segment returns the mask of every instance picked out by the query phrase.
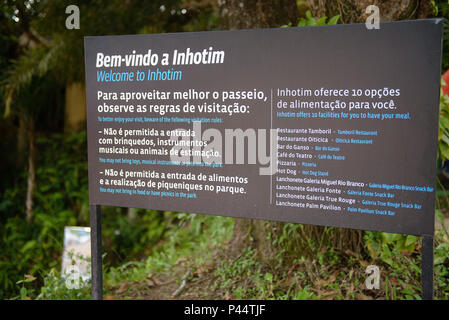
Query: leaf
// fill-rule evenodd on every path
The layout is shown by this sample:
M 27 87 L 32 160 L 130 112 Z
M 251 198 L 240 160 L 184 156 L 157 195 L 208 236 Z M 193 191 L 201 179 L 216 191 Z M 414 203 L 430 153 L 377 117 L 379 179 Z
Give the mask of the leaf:
M 444 263 L 446 259 L 446 257 L 444 256 L 435 256 L 434 259 L 434 265 L 438 265 Z
M 306 300 L 312 297 L 313 294 L 307 291 L 308 287 L 307 285 L 306 287 L 298 292 L 295 297 L 296 300 Z
M 116 294 L 120 294 L 126 291 L 126 289 L 127 291 L 129 287 L 129 283 L 125 282 L 123 283 L 122 284 L 118 290 L 116 290 Z
M 382 247 L 381 260 L 388 264 L 392 266 L 394 266 L 394 261 L 393 263 L 392 255 L 390 249 L 389 249 L 387 244 L 383 244 Z
M 391 233 L 387 233 L 383 232 L 382 235 L 383 240 L 387 243 L 392 244 L 395 242 L 400 240 L 405 235 Z
M 24 287 L 23 286 L 20 290 L 20 295 L 22 300 L 26 300 L 28 298 L 27 295 L 27 289 Z
M 372 264 L 364 260 L 359 260 L 360 265 L 365 268 L 370 265 Z
M 326 24 L 326 20 L 327 18 L 328 17 L 324 16 L 320 18 L 316 21 L 317 26 L 318 25 L 324 25 Z
M 441 111 L 439 119 L 441 124 L 445 127 L 443 128 L 439 128 L 442 129 L 448 129 L 449 127 L 449 115 L 443 114 L 448 111 L 447 105 L 443 105 L 443 107 L 439 109 Z
M 368 241 L 367 241 L 366 245 L 371 257 L 374 259 L 376 259 L 378 255 L 379 249 L 379 245 L 376 241 L 370 240 Z
M 158 284 L 158 286 L 162 284 L 162 283 L 158 278 L 154 276 L 153 278 L 152 276 L 152 279 L 157 286 Z
M 365 295 L 361 293 L 356 293 L 355 296 L 356 299 L 359 300 L 373 300 L 373 297 Z
M 6 71 L 7 78 L 0 84 L 0 89 L 4 94 L 5 103 L 6 109 L 5 107 L 4 117 L 8 117 L 11 113 L 11 107 L 14 98 L 21 89 L 30 83 L 34 76 L 42 77 L 50 69 L 51 63 L 56 60 L 54 58 L 61 47 L 63 42 L 57 43 L 55 42 L 49 47 L 42 45 L 30 48 L 16 60 L 12 61 L 10 69 Z
M 24 246 L 22 247 L 20 251 L 22 253 L 26 253 L 24 252 L 31 250 L 29 249 L 33 249 L 36 245 L 37 244 L 36 240 L 31 240 L 27 242 L 26 242 Z
M 442 137 L 442 141 L 443 141 L 447 144 L 449 145 L 449 138 L 445 133 Z
M 406 237 L 405 246 L 407 246 L 407 247 L 411 245 L 415 246 L 417 244 L 418 240 L 417 236 L 409 235 Z
M 152 279 L 147 278 L 146 280 L 145 278 L 145 281 L 148 286 L 149 287 L 153 287 L 155 285 L 154 281 L 150 280 Z
M 328 23 L 326 24 L 331 25 L 335 25 L 337 24 L 340 17 L 341 16 L 337 15 L 329 19 Z
M 36 277 L 35 277 L 31 275 L 25 275 L 25 277 L 24 282 L 28 283 L 33 281 L 36 280 Z
M 270 273 L 266 273 L 264 277 L 265 280 L 271 283 L 273 282 L 273 275 Z
M 442 160 L 446 160 L 449 159 L 449 146 L 448 146 L 445 144 L 440 144 L 440 158 L 441 156 Z

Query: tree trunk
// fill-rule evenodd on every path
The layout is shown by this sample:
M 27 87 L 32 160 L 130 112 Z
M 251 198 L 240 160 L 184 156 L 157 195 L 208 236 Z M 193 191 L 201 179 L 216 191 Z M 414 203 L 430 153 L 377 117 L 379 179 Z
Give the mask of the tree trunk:
M 27 124 L 24 118 L 25 117 L 20 116 L 19 119 L 18 140 L 18 150 L 17 148 L 18 154 L 18 163 L 23 164 L 25 160 L 27 145 L 26 147 L 28 133 Z
M 80 82 L 73 82 L 66 85 L 65 108 L 65 116 L 64 131 L 67 133 L 78 132 L 86 128 L 86 117 L 87 113 L 86 106 L 85 85 Z
M 429 0 L 404 0 L 400 1 L 394 0 L 306 0 L 309 4 L 312 14 L 317 17 L 325 16 L 330 17 L 337 15 L 340 15 L 340 22 L 347 23 L 364 23 L 369 15 L 364 12 L 369 5 L 375 5 L 379 7 L 380 17 L 380 21 L 388 21 L 403 20 L 427 18 L 431 14 L 432 10 L 431 5 Z
M 29 148 L 28 157 L 28 173 L 27 184 L 26 207 L 26 218 L 27 224 L 31 222 L 33 215 L 33 201 L 34 191 L 36 183 L 36 144 L 34 123 L 33 120 L 29 120 L 27 129 L 28 137 Z
M 298 10 L 296 0 L 248 0 L 244 1 L 240 0 L 219 0 L 219 6 L 221 19 L 221 25 L 222 29 L 241 29 L 262 28 L 279 27 L 282 25 L 290 23 L 295 24 L 298 19 Z
M 295 0 L 249 0 L 245 1 L 237 0 L 221 0 L 219 4 L 221 23 L 221 28 L 230 30 L 239 29 L 264 28 L 277 27 L 291 23 L 296 24 L 298 20 L 298 8 Z M 275 252 L 270 240 L 269 235 L 279 232 L 282 225 L 278 223 L 247 219 L 236 219 L 233 234 L 229 244 L 227 254 L 232 257 L 237 257 L 242 254 L 246 248 L 251 247 L 255 249 L 259 257 L 264 261 L 269 262 L 274 258 Z
M 275 222 L 271 222 L 247 219 L 236 219 L 232 237 L 229 243 L 227 255 L 234 258 L 240 256 L 249 246 L 255 250 L 258 258 L 265 263 L 272 264 L 279 262 L 277 254 L 283 254 L 282 259 L 295 258 L 302 255 L 311 255 L 330 247 L 342 250 L 348 250 L 359 253 L 362 247 L 363 235 L 361 231 L 355 230 L 304 225 L 297 225 Z M 278 27 L 289 23 L 296 25 L 298 18 L 297 1 L 278 1 L 272 0 L 268 1 L 256 0 L 246 1 L 228 0 L 219 2 L 223 29 L 261 28 L 268 27 Z M 325 6 L 318 6 L 315 10 L 333 16 L 326 11 L 322 11 Z M 320 4 L 326 2 L 318 0 L 309 2 Z M 347 3 L 358 2 L 354 0 Z M 289 229 L 294 232 L 287 232 Z M 283 233 L 283 240 L 280 239 Z M 284 237 L 288 234 L 287 239 Z

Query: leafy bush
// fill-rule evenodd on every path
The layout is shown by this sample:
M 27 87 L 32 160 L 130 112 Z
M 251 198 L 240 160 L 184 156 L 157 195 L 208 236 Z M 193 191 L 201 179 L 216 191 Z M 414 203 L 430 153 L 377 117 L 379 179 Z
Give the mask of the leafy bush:
M 311 12 L 308 10 L 306 13 L 306 17 L 302 17 L 298 22 L 297 26 L 301 27 L 304 26 L 316 26 L 329 25 L 333 25 L 337 24 L 340 16 L 338 15 L 335 16 L 329 19 L 325 16 L 318 18 L 313 17 Z M 280 27 L 289 27 L 292 25 L 290 24 L 288 25 L 284 25 Z
M 37 280 L 28 285 L 38 287 L 42 282 L 41 278 L 52 268 L 59 267 L 63 245 L 63 231 L 65 225 L 87 225 L 88 216 L 87 169 L 86 133 L 82 132 L 67 138 L 61 135 L 53 135 L 47 138 L 41 138 L 37 140 L 38 152 L 36 179 L 37 183 L 34 198 L 34 217 L 31 223 L 26 223 L 24 215 L 25 210 L 26 178 L 25 169 L 17 180 L 15 185 L 6 190 L 2 195 L 0 202 L 0 298 L 6 298 L 19 294 L 16 282 L 23 278 L 24 274 L 30 274 L 36 276 Z
M 378 232 L 377 232 L 365 231 L 365 245 L 370 255 L 374 260 L 378 259 L 392 266 L 397 266 L 393 256 L 395 255 L 394 250 L 399 253 L 403 253 L 408 254 L 414 253 L 417 248 L 419 243 L 417 236 L 409 235 Z
M 40 288 L 40 292 L 36 299 L 41 300 L 91 300 L 91 284 L 90 280 L 83 282 L 81 278 L 79 280 L 79 285 L 74 288 L 70 288 L 66 283 L 67 280 L 61 277 L 58 271 L 51 269 L 44 279 L 44 285 Z
M 438 146 L 439 156 L 442 161 L 449 160 L 449 97 L 443 93 L 443 90 L 441 90 L 440 95 L 440 104 L 439 123 Z M 443 80 L 441 85 L 445 86 L 446 85 Z
M 306 11 L 306 16 L 305 18 L 301 18 L 298 23 L 298 26 L 314 26 L 329 25 L 333 25 L 337 24 L 340 16 L 338 15 L 335 16 L 331 18 L 327 21 L 327 17 L 325 16 L 321 17 L 317 19 L 313 17 L 310 11 Z
M 35 280 L 27 282 L 27 294 L 22 296 L 30 297 L 30 293 L 37 295 L 39 286 L 57 285 L 56 276 L 48 272 L 53 269 L 59 270 L 63 248 L 64 227 L 70 225 L 89 226 L 88 178 L 87 164 L 86 131 L 67 136 L 55 134 L 37 139 L 38 153 L 33 213 L 33 221 L 28 224 L 25 219 L 26 169 L 17 178 L 16 183 L 1 194 L 0 205 L 0 299 L 18 297 L 26 289 L 17 285 L 17 281 L 22 281 L 25 274 L 34 276 Z M 148 210 L 137 210 L 137 217 L 133 220 L 127 218 L 127 213 L 123 208 L 103 207 L 103 215 L 108 217 L 103 224 L 103 238 L 105 251 L 111 253 L 105 263 L 111 265 L 136 257 L 140 254 L 149 254 L 148 248 L 159 240 L 165 231 L 166 221 L 164 216 Z

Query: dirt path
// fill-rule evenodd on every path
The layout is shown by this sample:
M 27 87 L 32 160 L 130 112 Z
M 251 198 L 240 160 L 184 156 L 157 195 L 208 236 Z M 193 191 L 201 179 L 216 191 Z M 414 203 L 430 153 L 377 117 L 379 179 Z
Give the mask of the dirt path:
M 212 299 L 230 299 L 220 290 L 211 290 L 216 279 L 212 269 L 206 269 L 193 271 L 186 267 L 182 267 L 170 274 L 160 274 L 147 278 L 143 281 L 139 282 L 127 282 L 121 283 L 119 287 L 111 288 L 114 294 L 105 298 L 111 299 L 154 300 L 182 300 L 187 299 L 191 300 Z

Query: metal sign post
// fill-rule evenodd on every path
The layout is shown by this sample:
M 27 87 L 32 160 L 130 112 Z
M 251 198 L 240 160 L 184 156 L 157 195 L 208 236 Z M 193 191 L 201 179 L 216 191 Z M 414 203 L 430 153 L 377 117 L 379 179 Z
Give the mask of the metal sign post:
M 422 300 L 433 300 L 433 269 L 434 265 L 433 256 L 433 235 L 423 235 L 422 238 Z
M 91 237 L 91 259 L 92 281 L 92 300 L 102 300 L 102 257 L 101 228 L 101 206 L 97 205 L 90 205 L 90 215 Z

